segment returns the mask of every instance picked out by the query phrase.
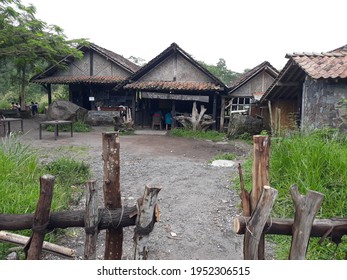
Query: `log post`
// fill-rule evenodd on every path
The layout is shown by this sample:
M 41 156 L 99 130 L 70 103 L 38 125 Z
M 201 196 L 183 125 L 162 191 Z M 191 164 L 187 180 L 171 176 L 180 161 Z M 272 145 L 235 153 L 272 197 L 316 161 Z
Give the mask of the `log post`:
M 142 198 L 138 200 L 138 213 L 135 230 L 134 237 L 134 260 L 146 260 L 148 255 L 147 244 L 149 237 L 150 232 L 154 229 L 154 223 L 158 221 L 158 215 L 156 212 L 158 211 L 157 204 L 157 198 L 158 194 L 161 189 L 160 187 L 153 187 L 145 186 L 144 194 Z
M 39 198 L 34 216 L 33 224 L 32 229 L 33 232 L 31 237 L 26 245 L 24 250 L 27 256 L 25 257 L 29 260 L 39 260 L 42 250 L 42 248 L 46 231 L 49 220 L 49 216 L 53 194 L 53 190 L 55 177 L 51 175 L 44 175 L 40 177 L 40 193 Z
M 224 132 L 224 128 L 225 116 L 225 96 L 221 96 L 221 106 L 220 117 L 219 132 Z
M 321 193 L 313 191 L 309 191 L 306 196 L 303 196 L 299 193 L 297 185 L 292 185 L 290 189 L 291 195 L 294 202 L 295 212 L 294 222 L 293 227 L 293 234 L 291 244 L 289 260 L 304 260 L 307 250 L 311 233 L 311 230 L 314 219 L 320 207 L 324 197 L 325 196 Z
M 258 201 L 262 192 L 264 186 L 269 186 L 269 171 L 270 149 L 270 140 L 269 136 L 254 135 L 253 138 L 253 154 L 252 177 L 252 189 L 250 195 L 250 208 L 251 214 L 256 209 Z M 259 249 L 258 260 L 265 260 L 265 240 L 264 236 L 261 236 L 258 248 Z M 249 242 L 248 238 L 245 234 L 244 239 L 244 244 L 248 244 Z M 245 249 L 244 247 L 244 254 L 246 254 Z
M 104 163 L 104 179 L 103 188 L 104 194 L 105 208 L 108 209 L 122 208 L 120 184 L 120 149 L 119 136 L 117 132 L 108 132 L 102 134 L 103 153 L 102 155 Z M 115 228 L 109 229 L 106 230 L 106 236 L 105 249 L 104 260 L 120 260 L 122 256 L 123 236 L 123 229 L 116 224 Z
M 244 256 L 245 260 L 257 260 L 259 256 L 259 246 L 261 246 L 261 238 L 263 235 L 263 230 L 266 223 L 270 215 L 273 205 L 279 191 L 268 186 L 264 186 L 263 191 L 260 198 L 256 208 L 254 210 L 247 226 L 247 229 L 245 233 L 245 241 L 248 241 L 244 245 L 245 249 L 244 250 Z
M 238 166 L 240 182 L 241 190 L 240 196 L 241 200 L 242 212 L 243 216 L 249 217 L 251 215 L 250 204 L 250 195 L 248 191 L 245 188 L 242 171 L 241 164 L 238 165 Z
M 86 183 L 87 190 L 86 195 L 86 205 L 85 224 L 85 228 L 86 236 L 85 240 L 84 257 L 87 260 L 96 259 L 96 246 L 98 234 L 98 223 L 99 219 L 98 210 L 97 197 L 96 182 L 97 181 L 93 180 Z

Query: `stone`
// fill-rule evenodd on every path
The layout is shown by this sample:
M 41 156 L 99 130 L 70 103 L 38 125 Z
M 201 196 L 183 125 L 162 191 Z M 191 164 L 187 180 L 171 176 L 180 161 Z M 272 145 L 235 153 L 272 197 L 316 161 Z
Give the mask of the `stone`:
M 77 105 L 69 101 L 65 100 L 56 100 L 48 107 L 47 114 L 47 119 L 50 120 L 62 120 L 79 121 L 84 122 L 87 116 L 88 110 Z

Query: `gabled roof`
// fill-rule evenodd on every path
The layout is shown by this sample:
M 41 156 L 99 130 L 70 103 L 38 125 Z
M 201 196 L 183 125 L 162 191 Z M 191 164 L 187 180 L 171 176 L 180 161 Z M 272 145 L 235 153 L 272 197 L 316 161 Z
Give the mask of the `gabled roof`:
M 216 77 L 195 60 L 175 43 L 172 43 L 170 46 L 128 78 L 128 80 L 121 83 L 115 87 L 115 91 L 123 87 L 126 89 L 157 90 L 194 90 L 201 91 L 199 90 L 212 91 L 225 91 L 226 86 L 221 80 Z M 178 53 L 193 65 L 201 71 L 210 78 L 214 82 L 199 82 L 189 81 L 185 82 L 181 81 L 138 81 L 139 79 L 162 62 L 174 53 Z
M 230 89 L 229 94 L 235 91 L 263 71 L 266 71 L 274 78 L 278 77 L 279 71 L 271 65 L 268 61 L 264 61 L 264 62 L 258 65 L 252 69 L 241 75 L 239 79 L 234 82 L 231 86 L 231 91 Z
M 290 58 L 300 66 L 306 73 L 306 74 L 315 79 L 319 79 L 322 78 L 326 79 L 331 78 L 347 78 L 347 45 L 342 47 L 334 50 L 330 52 L 314 53 L 299 53 L 287 54 L 285 58 Z
M 260 102 L 276 97 L 286 99 L 295 99 L 300 91 L 306 75 L 307 75 L 314 79 L 334 79 L 338 78 L 345 79 L 347 78 L 347 45 L 346 45 L 332 51 L 319 53 L 298 53 L 288 54 L 284 57 L 289 58 L 286 64 L 272 84 L 265 93 L 261 99 Z
M 117 84 L 125 79 L 124 77 L 120 76 L 51 76 L 61 68 L 59 67 L 65 66 L 65 67 L 74 61 L 74 57 L 68 56 L 62 59 L 59 63 L 53 66 L 48 67 L 45 71 L 31 78 L 30 82 L 42 84 L 63 84 L 86 83 L 111 84 Z M 101 47 L 93 43 L 90 43 L 86 46 L 80 46 L 77 48 L 83 52 L 89 49 L 91 49 L 120 67 L 121 68 L 127 71 L 130 75 L 139 69 L 140 67 L 122 56 L 111 51 Z

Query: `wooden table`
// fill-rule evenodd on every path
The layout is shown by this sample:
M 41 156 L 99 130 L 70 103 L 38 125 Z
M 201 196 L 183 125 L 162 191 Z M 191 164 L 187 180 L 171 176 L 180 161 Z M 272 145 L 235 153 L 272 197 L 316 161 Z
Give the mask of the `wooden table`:
M 21 132 L 24 132 L 23 125 L 23 119 L 19 118 L 3 118 L 5 119 L 0 119 L 0 123 L 2 124 L 4 129 L 4 133 L 5 135 L 9 135 L 11 131 L 11 122 L 13 122 L 20 121 L 21 123 Z M 7 133 L 6 130 L 6 122 L 7 124 Z
M 58 126 L 62 124 L 70 124 L 71 137 L 73 137 L 73 123 L 72 121 L 62 120 L 53 120 L 51 121 L 46 121 L 40 122 L 39 133 L 39 139 L 42 139 L 42 125 L 53 125 L 54 127 L 54 137 L 56 141 L 59 134 L 59 130 Z

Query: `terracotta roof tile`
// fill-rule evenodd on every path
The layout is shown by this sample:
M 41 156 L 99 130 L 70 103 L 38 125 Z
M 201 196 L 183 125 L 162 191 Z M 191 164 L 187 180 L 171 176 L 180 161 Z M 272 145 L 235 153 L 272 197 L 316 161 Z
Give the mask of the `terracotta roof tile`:
M 34 80 L 31 82 L 41 84 L 50 83 L 55 84 L 53 83 L 62 84 L 74 84 L 83 83 L 104 84 L 114 84 L 114 85 L 125 80 L 125 78 L 124 77 L 116 76 L 58 76 L 54 77 L 50 77 L 39 79 Z
M 219 85 L 213 84 L 213 83 L 191 82 L 183 82 L 161 81 L 147 81 L 145 82 L 135 82 L 124 86 L 125 89 L 129 89 L 150 90 L 177 90 L 194 91 L 198 90 L 203 91 L 219 90 L 223 90 L 223 88 Z
M 347 46 L 344 46 L 331 52 L 313 53 L 296 53 L 286 55 L 291 58 L 309 75 L 313 78 L 317 79 L 322 78 L 347 78 Z

